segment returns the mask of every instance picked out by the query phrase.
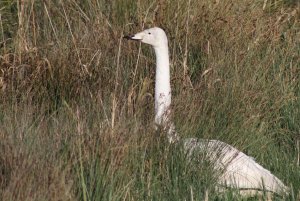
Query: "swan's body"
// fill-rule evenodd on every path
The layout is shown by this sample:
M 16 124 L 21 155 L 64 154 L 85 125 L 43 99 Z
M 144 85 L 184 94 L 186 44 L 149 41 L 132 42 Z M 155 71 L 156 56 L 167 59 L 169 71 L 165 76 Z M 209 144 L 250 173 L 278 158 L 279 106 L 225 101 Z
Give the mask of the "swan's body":
M 252 194 L 254 190 L 265 190 L 271 192 L 275 192 L 279 194 L 287 192 L 287 187 L 276 177 L 269 171 L 257 163 L 255 161 L 253 158 L 248 156 L 230 145 L 218 140 L 207 140 L 192 138 L 184 140 L 184 148 L 192 158 L 196 156 L 193 155 L 199 153 L 205 154 L 206 158 L 210 160 L 214 166 L 214 169 L 221 172 L 218 182 L 222 187 L 230 187 L 242 189 L 245 193 L 248 189 L 250 194 Z
M 260 190 L 264 190 L 280 194 L 287 191 L 288 189 L 280 180 L 260 165 L 252 158 L 228 144 L 217 140 L 207 140 L 192 138 L 182 140 L 186 152 L 191 157 L 198 153 L 206 153 L 208 159 L 214 164 L 214 168 L 221 171 L 222 173 L 218 180 L 219 186 L 231 187 L 246 190 L 251 190 L 255 189 Z M 165 129 L 168 134 L 168 139 L 171 143 L 179 141 L 179 138 L 175 130 L 175 128 L 169 117 L 170 113 L 171 97 L 170 76 L 168 46 L 168 42 L 167 37 L 164 31 L 158 27 L 154 27 L 143 31 L 134 35 L 129 36 L 125 36 L 126 39 L 137 40 L 153 46 L 155 51 L 156 59 L 155 96 L 155 123 Z

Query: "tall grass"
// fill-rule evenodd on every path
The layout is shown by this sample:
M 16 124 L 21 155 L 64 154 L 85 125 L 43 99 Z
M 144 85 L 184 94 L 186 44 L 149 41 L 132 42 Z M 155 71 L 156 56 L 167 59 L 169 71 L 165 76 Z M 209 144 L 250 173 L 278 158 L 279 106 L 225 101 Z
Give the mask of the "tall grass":
M 167 143 L 163 133 L 153 130 L 153 96 L 155 64 L 153 52 L 149 47 L 121 40 L 123 34 L 137 32 L 145 27 L 160 26 L 166 30 L 170 45 L 173 105 L 173 118 L 181 137 L 194 137 L 223 140 L 250 155 L 292 188 L 289 200 L 298 200 L 300 185 L 300 141 L 300 81 L 300 56 L 299 4 L 296 0 L 248 1 L 157 1 L 107 0 L 83 1 L 71 0 L 63 1 L 5 0 L 0 3 L 0 148 L 0 200 L 7 200 L 221 200 L 242 200 L 240 196 L 231 191 L 220 195 L 215 189 L 216 175 L 207 161 L 187 162 L 180 148 Z

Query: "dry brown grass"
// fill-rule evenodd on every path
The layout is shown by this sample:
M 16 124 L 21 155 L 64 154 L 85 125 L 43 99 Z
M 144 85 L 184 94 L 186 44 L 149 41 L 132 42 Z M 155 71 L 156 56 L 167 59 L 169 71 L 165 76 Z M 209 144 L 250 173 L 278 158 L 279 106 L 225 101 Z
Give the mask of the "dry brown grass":
M 299 4 L 295 1 L 208 1 L 157 1 L 90 1 L 19 1 L 8 4 L 15 9 L 6 20 L 8 9 L 3 9 L 0 20 L 1 35 L 0 77 L 0 200 L 118 200 L 187 199 L 187 192 L 191 200 L 212 199 L 216 196 L 209 176 L 205 175 L 205 168 L 200 169 L 198 173 L 192 168 L 175 162 L 181 160 L 171 155 L 176 152 L 167 146 L 161 133 L 154 131 L 152 125 L 154 70 L 155 62 L 150 48 L 120 40 L 124 34 L 139 31 L 142 27 L 161 26 L 166 30 L 170 40 L 171 63 L 173 94 L 173 118 L 182 136 L 188 136 L 219 139 L 232 144 L 245 151 L 276 173 L 286 184 L 293 187 L 298 193 L 300 179 L 295 140 L 299 134 L 299 68 L 299 33 Z M 7 19 L 17 20 L 8 27 Z M 7 35 L 8 31 L 15 33 L 10 39 Z M 296 200 L 297 192 L 291 197 Z

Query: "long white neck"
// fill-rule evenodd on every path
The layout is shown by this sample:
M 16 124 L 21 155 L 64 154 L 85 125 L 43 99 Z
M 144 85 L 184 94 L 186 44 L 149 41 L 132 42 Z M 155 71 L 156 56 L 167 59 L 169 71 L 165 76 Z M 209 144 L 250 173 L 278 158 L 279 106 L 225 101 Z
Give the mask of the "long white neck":
M 170 143 L 177 142 L 179 138 L 175 130 L 175 126 L 170 119 L 171 94 L 170 77 L 170 70 L 169 59 L 168 46 L 166 42 L 166 45 L 158 47 L 154 47 L 156 56 L 156 64 L 155 91 L 155 121 L 156 125 L 160 126 L 166 131 L 168 135 L 168 139 Z
M 154 48 L 156 56 L 156 67 L 155 88 L 155 123 L 162 126 L 168 122 L 170 113 L 171 97 L 170 76 L 169 58 L 168 47 L 167 45 L 163 46 L 157 47 Z

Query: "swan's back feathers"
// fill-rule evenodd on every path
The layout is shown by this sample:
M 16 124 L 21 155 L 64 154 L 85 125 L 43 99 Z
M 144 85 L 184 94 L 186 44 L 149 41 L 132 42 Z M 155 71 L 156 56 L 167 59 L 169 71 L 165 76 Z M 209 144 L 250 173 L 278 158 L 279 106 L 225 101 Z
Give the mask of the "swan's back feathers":
M 218 180 L 218 184 L 228 187 L 243 189 L 252 189 L 263 190 L 277 193 L 280 194 L 285 193 L 289 190 L 282 182 L 269 171 L 257 163 L 255 161 L 253 158 L 248 156 L 230 145 L 220 141 L 216 140 L 206 140 L 193 138 L 189 138 L 184 140 L 184 150 L 187 152 L 188 156 L 193 158 L 193 154 L 198 155 L 200 151 L 201 153 L 205 153 L 207 159 L 209 159 L 214 164 L 214 169 L 222 173 Z

